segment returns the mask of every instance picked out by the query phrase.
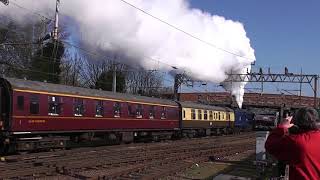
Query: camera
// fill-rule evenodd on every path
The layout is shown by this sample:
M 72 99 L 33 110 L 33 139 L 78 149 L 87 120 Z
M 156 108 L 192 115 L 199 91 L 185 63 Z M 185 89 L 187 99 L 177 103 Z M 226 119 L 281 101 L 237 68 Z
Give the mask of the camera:
M 283 113 L 283 118 L 286 118 L 290 116 L 293 116 L 293 113 L 289 110 L 284 110 Z

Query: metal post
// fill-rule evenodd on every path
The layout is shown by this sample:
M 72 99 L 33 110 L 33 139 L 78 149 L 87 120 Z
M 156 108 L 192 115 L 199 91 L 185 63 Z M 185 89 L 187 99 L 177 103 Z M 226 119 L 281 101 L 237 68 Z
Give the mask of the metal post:
M 314 108 L 316 108 L 317 110 L 318 106 L 317 102 L 318 102 L 317 98 L 318 86 L 318 76 L 315 76 L 314 79 Z
M 259 173 L 264 174 L 267 166 L 267 159 L 266 154 L 265 143 L 269 134 L 269 132 L 267 131 L 257 131 L 256 134 L 256 159 L 255 163 L 258 171 Z
M 58 26 L 59 16 L 58 18 L 59 8 L 60 0 L 56 0 L 56 7 L 55 20 L 55 24 L 53 34 L 53 39 L 56 40 L 58 39 Z
M 302 69 L 301 67 L 301 72 L 300 77 L 301 75 L 300 79 L 301 78 L 300 84 L 299 95 L 299 105 L 301 105 L 302 97 L 301 99 L 302 93 L 302 77 L 301 79 L 302 75 Z
M 113 81 L 112 88 L 112 92 L 116 92 L 116 65 L 117 64 L 113 63 Z
M 281 105 L 280 109 L 280 113 L 277 120 L 277 124 L 279 124 L 282 120 L 282 119 L 284 112 L 284 105 Z
M 230 97 L 229 95 L 230 99 L 230 107 L 234 106 L 233 105 L 233 98 L 231 90 L 230 93 Z M 233 80 L 229 83 L 231 83 L 231 89 L 233 89 Z M 231 69 L 231 74 L 233 74 L 233 69 Z M 239 108 L 240 108 L 240 107 L 239 106 Z
M 178 91 L 180 86 L 181 86 L 182 80 L 183 75 L 181 74 L 177 74 L 175 75 L 174 86 L 174 100 L 179 101 L 180 99 Z

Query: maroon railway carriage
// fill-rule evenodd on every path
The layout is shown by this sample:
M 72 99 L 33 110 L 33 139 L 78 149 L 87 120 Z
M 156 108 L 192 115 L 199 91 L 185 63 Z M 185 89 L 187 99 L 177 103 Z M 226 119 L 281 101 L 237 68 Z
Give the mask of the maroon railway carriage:
M 44 146 L 65 145 L 66 141 L 76 139 L 78 142 L 82 137 L 92 138 L 98 135 L 106 139 L 115 139 L 125 141 L 131 141 L 135 138 L 147 136 L 157 138 L 173 135 L 176 130 L 179 130 L 179 105 L 173 101 L 159 99 L 97 90 L 40 82 L 10 78 L 0 78 L 1 101 L 0 106 L 1 115 L 0 120 L 0 139 L 5 146 L 15 144 L 15 148 L 25 150 Z

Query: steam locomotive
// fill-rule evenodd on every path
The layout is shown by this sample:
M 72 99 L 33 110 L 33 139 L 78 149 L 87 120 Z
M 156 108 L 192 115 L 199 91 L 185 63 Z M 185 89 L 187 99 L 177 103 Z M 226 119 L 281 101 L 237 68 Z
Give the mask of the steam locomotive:
M 233 132 L 235 121 L 235 114 L 233 110 L 229 108 L 205 105 L 187 102 L 179 102 L 162 99 L 131 95 L 120 93 L 115 93 L 99 90 L 26 80 L 11 78 L 0 78 L 0 147 L 1 153 L 7 153 L 19 151 L 27 151 L 46 148 L 67 148 L 69 143 L 91 142 L 97 140 L 107 143 L 127 143 L 143 139 L 156 140 L 186 137 L 205 136 L 215 134 L 225 134 Z

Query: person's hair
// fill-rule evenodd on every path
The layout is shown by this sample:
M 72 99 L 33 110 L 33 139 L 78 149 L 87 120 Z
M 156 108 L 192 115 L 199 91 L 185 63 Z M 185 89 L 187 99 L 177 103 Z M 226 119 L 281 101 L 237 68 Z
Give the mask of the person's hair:
M 319 116 L 317 111 L 313 108 L 309 107 L 304 107 L 306 108 L 301 108 L 297 110 L 295 114 L 293 119 L 293 123 L 298 127 L 300 131 L 304 131 L 315 130 L 319 129 Z

